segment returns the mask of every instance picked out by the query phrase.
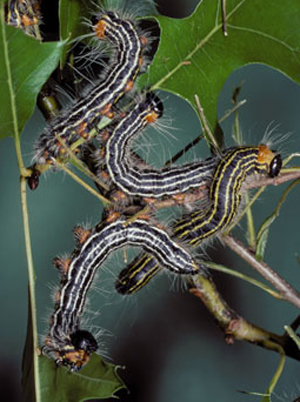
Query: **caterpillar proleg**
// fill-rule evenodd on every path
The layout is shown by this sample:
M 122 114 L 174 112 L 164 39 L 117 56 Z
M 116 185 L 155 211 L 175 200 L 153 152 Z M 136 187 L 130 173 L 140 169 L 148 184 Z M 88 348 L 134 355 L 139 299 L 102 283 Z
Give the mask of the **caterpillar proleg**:
M 178 241 L 182 241 L 190 246 L 196 246 L 211 238 L 218 235 L 231 224 L 238 214 L 242 200 L 243 186 L 248 179 L 262 175 L 271 177 L 275 177 L 279 174 L 281 167 L 281 156 L 274 152 L 264 145 L 256 147 L 237 147 L 226 150 L 216 167 L 214 172 L 209 194 L 210 202 L 207 208 L 203 210 L 198 210 L 185 216 L 174 225 L 173 229 L 175 237 Z M 121 272 L 116 282 L 116 288 L 119 293 L 124 294 L 130 294 L 139 290 L 149 282 L 160 270 L 159 266 L 153 257 L 144 253 L 139 256 Z
M 97 348 L 97 344 L 93 336 L 87 331 L 80 329 L 80 321 L 88 291 L 94 278 L 98 268 L 112 252 L 126 245 L 138 246 L 143 248 L 148 253 L 162 266 L 175 272 L 193 274 L 199 269 L 190 254 L 181 246 L 171 239 L 165 231 L 157 227 L 151 225 L 146 221 L 140 219 L 128 224 L 121 219 L 106 225 L 101 224 L 91 231 L 76 230 L 80 246 L 68 260 L 56 259 L 54 264 L 61 269 L 62 275 L 60 288 L 56 298 L 55 310 L 51 318 L 50 329 L 43 350 L 54 358 L 57 364 L 66 365 L 70 371 L 76 371 L 89 361 L 89 357 Z

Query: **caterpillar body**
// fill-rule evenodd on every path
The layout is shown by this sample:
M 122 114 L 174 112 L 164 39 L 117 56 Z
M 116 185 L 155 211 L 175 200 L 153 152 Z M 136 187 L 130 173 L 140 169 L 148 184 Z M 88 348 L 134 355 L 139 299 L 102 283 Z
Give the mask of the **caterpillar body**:
M 101 224 L 90 232 L 80 230 L 76 231 L 80 246 L 70 259 L 63 260 L 59 258 L 55 260 L 55 265 L 61 270 L 62 274 L 60 289 L 57 295 L 54 314 L 52 315 L 50 328 L 43 351 L 55 358 L 57 364 L 66 365 L 70 371 L 76 371 L 89 361 L 89 356 L 97 349 L 97 343 L 92 335 L 87 331 L 80 329 L 80 318 L 82 314 L 87 294 L 98 268 L 106 259 L 110 253 L 126 245 L 138 246 L 143 248 L 148 253 L 162 266 L 178 273 L 187 273 L 192 274 L 199 270 L 190 254 L 181 246 L 171 239 L 165 231 L 143 220 L 139 220 L 129 223 L 121 219 L 105 225 Z
M 110 137 L 107 143 L 106 154 L 106 163 L 109 175 L 113 182 L 125 193 L 129 195 L 144 197 L 155 198 L 183 193 L 192 188 L 197 188 L 207 183 L 211 178 L 214 167 L 216 163 L 217 158 L 209 158 L 205 160 L 187 164 L 179 167 L 167 167 L 160 169 L 139 167 L 132 158 L 130 147 L 135 137 L 144 129 L 147 124 L 155 122 L 163 113 L 163 105 L 159 98 L 152 93 L 148 93 L 145 98 L 140 101 L 129 114 L 124 117 L 116 127 Z
M 14 26 L 20 28 L 27 34 L 31 36 L 35 36 L 33 26 L 38 25 L 41 18 L 39 1 L 35 0 L 10 0 L 5 3 L 5 22 L 9 25 Z
M 49 164 L 53 163 L 52 158 L 67 157 L 65 148 L 59 140 L 63 140 L 65 146 L 70 147 L 81 137 L 87 139 L 91 131 L 99 122 L 103 116 L 113 117 L 113 107 L 120 98 L 127 92 L 131 90 L 137 75 L 143 63 L 143 51 L 147 42 L 146 38 L 140 36 L 134 24 L 128 20 L 122 20 L 115 12 L 107 11 L 98 17 L 96 22 L 93 26 L 96 37 L 100 39 L 109 41 L 116 49 L 116 53 L 115 62 L 108 70 L 103 81 L 94 86 L 71 107 L 60 114 L 50 125 L 40 137 L 35 145 L 35 155 L 34 159 L 37 165 Z
M 210 188 L 210 205 L 205 211 L 196 211 L 191 214 L 187 215 L 181 220 L 176 223 L 173 229 L 176 238 L 186 241 L 190 245 L 197 246 L 205 240 L 219 234 L 231 224 L 237 215 L 242 201 L 242 187 L 249 177 L 257 175 L 268 175 L 272 177 L 278 176 L 281 166 L 281 158 L 279 154 L 276 154 L 263 144 L 257 147 L 240 147 L 229 149 L 217 165 Z
M 209 206 L 203 210 L 199 210 L 185 216 L 174 225 L 173 230 L 176 241 L 182 241 L 190 246 L 197 246 L 206 240 L 210 239 L 219 234 L 229 226 L 234 220 L 238 214 L 242 199 L 243 189 L 243 185 L 247 180 L 251 176 L 267 175 L 271 177 L 275 177 L 279 174 L 282 164 L 280 155 L 273 152 L 266 145 L 261 145 L 257 147 L 241 147 L 231 148 L 225 151 L 223 156 L 217 165 L 214 172 L 209 194 L 210 200 Z M 139 290 L 149 282 L 160 270 L 159 264 L 154 258 L 143 253 L 139 256 L 120 273 L 115 285 L 118 292 L 122 294 L 130 294 Z
M 159 264 L 156 259 L 149 255 L 145 253 L 141 254 L 143 255 L 138 255 L 126 268 L 121 271 L 116 281 L 115 285 L 116 289 L 120 294 L 127 295 L 132 294 L 137 292 L 147 284 L 161 269 Z

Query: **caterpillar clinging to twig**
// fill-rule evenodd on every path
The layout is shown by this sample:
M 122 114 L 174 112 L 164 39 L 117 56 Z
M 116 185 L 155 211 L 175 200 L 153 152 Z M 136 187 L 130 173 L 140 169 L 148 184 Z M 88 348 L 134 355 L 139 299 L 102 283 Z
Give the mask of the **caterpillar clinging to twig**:
M 272 151 L 266 145 L 261 145 L 257 147 L 251 147 L 247 146 L 231 148 L 225 151 L 215 169 L 209 193 L 209 203 L 207 207 L 186 215 L 181 220 L 177 221 L 173 227 L 174 236 L 178 241 L 182 241 L 190 246 L 196 246 L 211 238 L 220 234 L 232 223 L 238 214 L 242 200 L 243 186 L 250 177 L 265 176 L 275 177 L 279 174 L 281 167 L 281 159 L 280 155 Z M 128 294 L 133 293 L 145 285 L 153 276 L 159 272 L 159 266 L 152 256 L 142 255 L 138 257 L 126 268 L 121 273 L 116 283 L 116 289 L 123 294 Z
M 106 163 L 110 177 L 119 188 L 127 194 L 143 197 L 152 197 L 157 198 L 166 195 L 168 196 L 185 192 L 190 189 L 204 185 L 211 177 L 216 158 L 209 158 L 205 160 L 187 164 L 179 167 L 167 167 L 160 169 L 139 167 L 132 159 L 130 148 L 133 140 L 143 129 L 147 124 L 155 122 L 163 113 L 163 105 L 159 98 L 152 93 L 148 93 L 144 99 L 138 103 L 130 113 L 121 120 L 109 138 L 107 145 Z
M 89 356 L 97 349 L 97 343 L 92 334 L 80 328 L 80 320 L 88 292 L 98 268 L 112 252 L 126 245 L 139 246 L 155 258 L 161 266 L 178 273 L 195 273 L 199 268 L 186 250 L 171 239 L 169 235 L 163 230 L 150 224 L 144 220 L 139 220 L 129 223 L 121 219 L 115 222 L 107 224 L 101 224 L 89 232 L 77 228 L 76 232 L 79 246 L 70 259 L 56 259 L 55 264 L 60 270 L 62 274 L 61 284 L 56 299 L 55 310 L 51 318 L 50 329 L 43 350 L 55 358 L 57 364 L 64 364 L 72 371 L 78 370 L 89 361 Z

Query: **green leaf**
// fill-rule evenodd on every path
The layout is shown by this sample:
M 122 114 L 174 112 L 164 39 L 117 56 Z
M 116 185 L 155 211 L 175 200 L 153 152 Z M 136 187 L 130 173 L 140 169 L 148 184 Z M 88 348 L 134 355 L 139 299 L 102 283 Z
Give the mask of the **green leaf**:
M 76 373 L 69 373 L 65 367 L 56 367 L 54 361 L 45 356 L 41 356 L 39 361 L 41 384 L 41 400 L 44 402 L 51 402 L 55 399 L 55 402 L 80 402 L 95 398 L 102 399 L 109 398 L 122 388 L 126 388 L 122 381 L 119 377 L 117 373 L 118 366 L 105 362 L 99 355 L 94 354 L 89 362 L 83 369 Z
M 178 95 L 187 100 L 196 109 L 195 94 L 198 95 L 208 121 L 211 127 L 215 126 L 217 114 L 217 99 L 225 81 L 233 71 L 247 64 L 254 63 L 263 63 L 280 71 L 295 81 L 300 83 L 300 32 L 299 28 L 300 14 L 299 0 L 289 0 L 288 5 L 284 2 L 274 2 L 274 0 L 227 0 L 227 15 L 228 37 L 223 36 L 220 5 L 221 1 L 217 0 L 203 0 L 190 17 L 182 19 L 174 19 L 163 16 L 155 17 L 159 24 L 161 32 L 161 37 L 159 46 L 153 62 L 149 68 L 147 73 L 140 77 L 139 87 L 149 86 L 153 89 L 162 89 Z
M 0 108 L 0 139 L 10 136 L 18 137 L 23 129 L 26 122 L 34 110 L 37 96 L 42 86 L 48 78 L 57 65 L 61 52 L 63 48 L 64 42 L 58 42 L 42 44 L 33 38 L 27 36 L 19 29 L 7 26 L 4 22 L 3 10 L 2 8 L 0 19 L 0 89 L 1 93 Z
M 279 215 L 280 211 L 282 205 L 286 199 L 289 193 L 294 187 L 300 183 L 300 179 L 296 180 L 290 184 L 284 192 L 280 200 L 273 213 L 268 217 L 265 220 L 262 224 L 258 231 L 256 242 L 256 257 L 258 260 L 262 260 L 264 255 L 265 250 L 268 238 L 269 230 L 271 225 Z
M 67 58 L 67 54 L 70 49 L 73 45 L 70 41 L 84 34 L 88 33 L 88 29 L 83 23 L 83 16 L 88 16 L 88 9 L 84 2 L 77 0 L 61 0 L 59 4 L 60 36 L 60 40 L 68 40 L 68 44 L 65 46 L 61 56 L 61 68 L 65 63 Z

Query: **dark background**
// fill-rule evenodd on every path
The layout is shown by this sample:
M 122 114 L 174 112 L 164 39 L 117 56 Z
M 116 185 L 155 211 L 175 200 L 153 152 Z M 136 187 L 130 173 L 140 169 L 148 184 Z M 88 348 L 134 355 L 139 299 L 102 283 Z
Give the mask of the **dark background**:
M 124 299 L 114 291 L 114 280 L 122 266 L 122 256 L 117 254 L 101 271 L 91 295 L 87 316 L 96 333 L 98 325 L 106 331 L 102 337 L 109 360 L 127 368 L 120 373 L 130 390 L 130 395 L 121 394 L 121 401 L 163 402 L 226 401 L 236 402 L 262 399 L 241 394 L 237 390 L 265 392 L 280 359 L 276 354 L 245 343 L 235 342 L 233 346 L 227 346 L 221 333 L 200 301 L 186 293 L 180 279 L 163 274 L 138 294 Z M 24 247 L 19 192 L 18 171 L 13 141 L 9 138 L 2 141 L 0 149 L 0 177 L 1 183 L 0 218 L 2 233 L 0 246 L 1 258 L 1 310 L 2 326 L 0 336 L 0 394 L 3 400 L 20 401 L 21 356 L 26 332 L 27 310 L 27 272 Z M 39 333 L 45 335 L 53 304 L 50 296 L 59 279 L 51 263 L 54 256 L 72 251 L 74 244 L 71 231 L 75 224 L 86 222 L 93 224 L 99 220 L 101 209 L 98 201 L 63 173 L 49 173 L 41 182 L 37 191 L 28 193 L 29 213 L 36 278 Z M 237 71 L 229 77 L 220 96 L 218 108 L 219 117 L 232 106 L 230 100 L 234 87 L 244 82 L 241 95 L 247 102 L 240 112 L 242 130 L 246 144 L 258 143 L 266 131 L 277 126 L 276 133 L 291 135 L 275 146 L 286 156 L 300 149 L 299 121 L 300 87 L 278 72 L 261 65 L 252 65 Z M 231 306 L 247 319 L 271 331 L 282 333 L 284 325 L 289 324 L 297 315 L 297 309 L 285 302 L 277 301 L 258 289 L 240 280 L 223 275 L 214 275 L 222 293 Z M 265 261 L 299 289 L 300 267 L 296 257 L 299 252 L 299 191 L 297 187 L 290 195 L 271 231 Z M 196 115 L 186 102 L 168 94 L 162 94 L 168 119 L 177 130 L 169 130 L 173 136 L 151 135 L 151 151 L 146 157 L 160 165 L 199 133 L 200 127 Z M 299 363 L 288 359 L 273 400 L 291 401 L 300 394 L 300 378 Z M 269 188 L 254 207 L 256 227 L 273 211 L 285 186 Z M 43 128 L 45 122 L 37 110 L 23 133 L 22 144 L 26 164 L 30 165 L 33 143 Z M 212 259 L 256 277 L 248 267 L 216 241 L 208 253 Z M 159 9 L 163 14 L 175 17 L 187 16 L 193 9 L 196 1 L 159 1 Z M 232 144 L 231 134 L 233 120 L 222 123 L 227 145 Z M 190 158 L 209 155 L 204 142 L 189 154 Z M 243 238 L 245 230 L 241 227 L 236 230 L 237 237 Z

